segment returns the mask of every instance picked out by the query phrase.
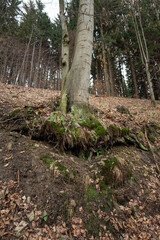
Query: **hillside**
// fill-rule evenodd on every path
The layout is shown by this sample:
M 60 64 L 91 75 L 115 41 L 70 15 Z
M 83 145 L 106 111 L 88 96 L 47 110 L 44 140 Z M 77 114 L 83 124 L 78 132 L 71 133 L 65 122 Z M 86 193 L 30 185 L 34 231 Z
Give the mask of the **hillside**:
M 67 239 L 134 239 L 159 239 L 160 233 L 160 119 L 160 101 L 157 101 L 157 107 L 152 107 L 149 100 L 143 99 L 97 96 L 90 95 L 90 108 L 105 128 L 112 129 L 112 142 L 90 146 L 78 147 L 69 147 L 64 143 L 71 141 L 69 135 L 59 141 L 49 141 L 51 136 L 48 134 L 46 139 L 37 133 L 39 129 L 39 125 L 34 126 L 34 134 L 31 134 L 30 125 L 34 121 L 21 113 L 34 113 L 38 120 L 40 115 L 41 120 L 39 124 L 47 119 L 53 111 L 58 117 L 58 102 L 54 100 L 59 96 L 61 92 L 42 89 L 26 88 L 24 87 L 0 84 L 0 239 L 7 239 Z M 64 120 L 69 122 L 69 116 Z M 125 130 L 125 136 L 121 135 Z M 133 134 L 127 135 L 129 131 Z

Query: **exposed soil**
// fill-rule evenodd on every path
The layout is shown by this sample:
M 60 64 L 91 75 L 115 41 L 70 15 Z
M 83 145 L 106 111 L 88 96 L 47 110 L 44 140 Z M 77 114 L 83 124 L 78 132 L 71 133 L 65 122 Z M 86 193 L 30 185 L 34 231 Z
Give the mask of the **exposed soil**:
M 99 149 L 92 155 L 87 158 L 85 156 L 77 157 L 70 152 L 62 151 L 56 145 L 51 145 L 44 141 L 33 140 L 30 136 L 26 136 L 12 130 L 12 122 L 5 122 L 4 117 L 14 109 L 21 107 L 30 106 L 35 107 L 35 112 L 39 108 L 43 113 L 43 119 L 47 118 L 53 110 L 54 106 L 53 98 L 59 95 L 59 93 L 46 90 L 0 85 L 0 204 L 0 238 L 12 240 L 17 238 L 24 239 L 127 239 L 160 239 L 160 176 L 155 165 L 155 159 L 159 165 L 160 145 L 160 136 L 159 132 L 160 120 L 160 102 L 157 101 L 157 108 L 151 107 L 149 100 L 126 99 L 122 98 L 90 97 L 90 104 L 94 106 L 94 110 L 102 123 L 107 125 L 112 124 L 119 126 L 124 126 L 134 130 L 136 134 L 144 126 L 153 122 L 157 124 L 158 129 L 154 138 L 154 144 L 150 141 L 151 151 L 144 151 L 133 146 L 118 145 L 114 146 L 110 149 Z M 43 156 L 50 156 L 51 159 L 65 167 L 65 171 L 58 171 L 53 164 L 49 165 L 44 162 Z M 117 111 L 118 105 L 123 106 L 129 109 L 130 114 L 123 114 Z M 16 231 L 16 228 L 23 220 L 26 224 L 22 230 Z M 26 214 L 34 212 L 33 218 L 30 222 Z M 105 164 L 109 164 L 106 171 Z

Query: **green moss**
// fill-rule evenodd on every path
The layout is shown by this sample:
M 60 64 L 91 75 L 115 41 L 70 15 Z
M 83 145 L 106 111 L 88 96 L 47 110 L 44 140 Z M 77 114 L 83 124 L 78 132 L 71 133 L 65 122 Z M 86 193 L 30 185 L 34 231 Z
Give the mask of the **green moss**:
M 105 162 L 105 166 L 103 167 L 107 170 L 113 169 L 116 165 L 117 165 L 118 161 L 116 157 L 113 158 L 109 159 L 108 158 Z
M 88 233 L 89 234 L 96 237 L 97 236 L 99 236 L 100 226 L 98 218 L 99 217 L 92 214 L 88 220 L 87 221 L 86 226 Z
M 95 130 L 96 134 L 99 136 L 105 134 L 109 133 L 108 132 L 107 129 L 106 131 L 102 125 L 100 125 L 96 127 Z
M 131 137 L 127 135 L 126 137 L 125 135 L 125 139 L 130 142 L 130 143 L 135 144 L 135 140 Z
M 66 114 L 67 110 L 67 94 L 64 92 L 63 92 L 60 104 L 60 108 L 62 112 L 62 113 Z
M 22 111 L 22 110 L 18 108 L 14 110 L 10 112 L 9 112 L 8 116 L 11 117 L 12 117 L 18 114 Z
M 86 194 L 87 197 L 87 201 L 93 201 L 99 196 L 99 192 L 96 190 L 95 185 L 90 185 L 87 189 Z
M 77 172 L 76 170 L 72 170 L 73 175 L 74 179 L 74 182 L 76 182 Z
M 154 143 L 155 141 L 155 137 L 151 135 L 148 137 L 151 142 Z
M 56 162 L 55 165 L 58 169 L 60 173 L 62 173 L 67 180 L 69 177 L 69 172 L 68 172 L 66 167 L 62 164 L 58 162 Z
M 98 148 L 100 149 L 97 149 L 96 153 L 97 157 L 104 154 L 105 150 L 102 148 Z
M 75 137 L 73 138 L 77 138 L 76 139 L 80 137 L 81 135 L 80 129 L 76 128 L 78 127 L 73 127 L 71 130 L 71 134 Z
M 100 190 L 101 190 L 103 194 L 107 194 L 106 193 L 108 189 L 108 188 L 105 182 L 105 179 L 104 179 L 99 182 Z
M 33 109 L 29 107 L 28 108 L 24 108 L 20 109 L 18 108 L 14 110 L 8 114 L 9 117 L 14 118 L 14 117 L 18 119 L 24 119 L 24 118 L 28 120 L 30 120 L 34 119 L 35 115 L 35 113 Z
M 69 172 L 68 172 L 66 167 L 61 163 L 60 163 L 53 159 L 52 155 L 48 154 L 43 154 L 42 153 L 41 158 L 45 164 L 46 164 L 50 167 L 53 163 L 54 165 L 53 169 L 54 169 L 56 168 L 62 175 L 63 173 L 63 175 L 67 180 L 69 177 Z
M 80 126 L 85 126 L 92 130 L 94 130 L 94 133 L 98 136 L 102 135 L 107 133 L 107 129 L 106 131 L 103 126 L 100 123 L 96 117 L 90 113 L 90 112 L 86 106 L 82 107 L 77 106 L 73 106 L 72 109 L 72 113 L 74 117 Z
M 82 121 L 81 119 L 79 123 L 81 126 L 85 126 L 91 129 L 92 129 L 93 137 L 98 138 L 98 137 L 109 133 L 108 132 L 105 128 L 104 130 L 104 128 L 97 120 L 93 118 L 94 119 L 84 120 Z
M 27 108 L 26 109 L 26 113 L 30 113 L 28 114 L 33 113 L 34 109 L 33 111 L 33 108 L 29 107 Z
M 110 125 L 110 127 L 117 131 L 121 130 L 120 129 L 120 128 L 114 125 Z
M 27 120 L 33 120 L 35 117 L 35 113 L 33 108 L 29 107 L 25 109 L 24 108 L 24 112 L 23 110 L 22 112 L 24 116 Z M 36 117 L 37 117 L 37 116 L 36 115 Z
M 121 130 L 123 135 L 126 135 L 130 133 L 130 130 L 128 128 L 122 127 Z
M 100 187 L 101 191 L 106 191 L 107 189 L 107 185 L 109 184 L 113 184 L 114 182 L 114 175 L 113 171 L 114 167 L 118 165 L 118 161 L 116 157 L 112 158 L 106 160 L 102 162 L 103 165 L 100 169 L 99 173 L 100 177 L 103 176 L 103 180 L 100 181 Z
M 41 158 L 45 164 L 49 165 L 49 166 L 54 163 L 55 163 L 55 161 L 51 155 L 47 154 L 43 154 L 42 153 Z
M 48 123 L 52 125 L 53 127 L 54 125 L 54 128 L 58 134 L 63 135 L 63 134 L 65 131 L 65 129 L 62 123 L 62 121 L 64 121 L 63 117 L 60 118 L 59 115 L 54 115 L 56 114 L 51 113 L 49 120 L 46 121 L 46 125 Z
M 144 146 L 141 142 L 139 142 L 139 146 L 142 150 L 146 151 L 150 150 L 148 148 Z
M 63 134 L 65 131 L 65 129 L 61 127 L 62 126 L 58 123 L 54 122 L 52 122 L 52 124 L 57 132 L 58 133 L 61 135 L 63 135 Z

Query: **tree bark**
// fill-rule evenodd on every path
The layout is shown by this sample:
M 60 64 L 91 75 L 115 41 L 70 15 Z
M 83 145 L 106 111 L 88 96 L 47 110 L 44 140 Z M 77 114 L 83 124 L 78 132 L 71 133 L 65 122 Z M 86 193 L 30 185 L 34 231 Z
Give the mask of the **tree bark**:
M 110 58 L 109 53 L 107 57 L 108 61 L 109 73 L 110 84 L 111 96 L 115 96 L 116 95 L 115 92 L 115 81 L 114 76 L 113 63 L 113 59 L 111 59 L 111 56 Z
M 33 66 L 35 51 L 35 43 L 34 41 L 33 46 L 32 55 L 30 67 L 30 73 L 28 86 L 31 87 L 33 83 L 33 78 L 32 80 L 33 72 Z
M 139 98 L 138 88 L 136 78 L 136 76 L 133 63 L 131 52 L 129 51 L 128 53 L 130 66 L 132 79 L 133 80 L 134 90 L 135 91 L 134 94 L 135 98 Z
M 65 81 L 63 81 L 62 94 L 62 99 L 61 108 L 63 112 L 73 109 L 74 107 L 83 108 L 88 108 L 89 94 L 89 90 L 90 74 L 92 54 L 93 40 L 94 13 L 94 5 L 93 0 L 80 0 L 79 7 L 79 11 L 76 36 L 75 42 L 75 46 L 73 59 L 71 67 L 69 71 L 66 75 Z M 63 26 L 62 29 L 63 32 Z M 63 60 L 63 55 L 62 58 Z M 64 66 L 63 62 L 62 63 Z
M 65 113 L 67 108 L 67 104 L 66 87 L 67 75 L 69 71 L 69 35 L 67 26 L 67 22 L 64 11 L 65 9 L 64 4 L 64 0 L 59 0 L 60 15 L 62 30 L 62 54 L 61 52 L 62 58 L 62 88 L 61 95 L 62 99 L 61 104 L 61 111 Z
M 139 24 L 138 24 L 136 15 L 134 13 L 134 4 L 131 0 L 132 17 L 133 22 L 137 39 L 139 47 L 141 58 L 142 62 L 145 67 L 147 78 L 150 90 L 151 102 L 154 107 L 156 105 L 154 92 L 153 89 L 150 73 L 149 68 L 149 63 L 150 59 L 149 58 L 149 54 L 146 40 L 142 24 L 140 9 L 138 0 L 137 2 L 137 8 L 139 19 Z
M 104 36 L 103 32 L 103 28 L 102 23 L 100 28 L 101 34 L 101 36 L 103 40 L 102 41 L 102 56 L 104 71 L 104 77 L 106 88 L 106 94 L 108 98 L 110 95 L 110 91 L 111 93 L 110 89 L 110 85 L 109 78 L 108 69 L 106 57 L 105 48 Z

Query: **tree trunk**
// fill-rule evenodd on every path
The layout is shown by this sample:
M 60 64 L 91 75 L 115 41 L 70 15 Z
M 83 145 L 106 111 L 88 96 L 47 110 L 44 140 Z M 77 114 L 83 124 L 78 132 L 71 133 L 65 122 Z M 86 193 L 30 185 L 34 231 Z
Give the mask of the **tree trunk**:
M 69 35 L 67 25 L 67 20 L 65 16 L 64 0 L 59 0 L 60 14 L 61 23 L 62 29 L 62 53 L 61 51 L 62 59 L 62 86 L 61 97 L 62 95 L 61 108 L 62 112 L 64 112 L 65 113 L 67 109 L 67 102 L 66 87 L 67 75 L 69 71 Z
M 32 55 L 30 69 L 30 73 L 28 86 L 31 87 L 33 83 L 33 78 L 32 80 L 33 72 L 33 66 L 35 51 L 35 41 L 33 45 Z
M 122 69 L 120 60 L 118 60 L 119 64 L 119 68 L 120 78 L 121 89 L 122 89 L 121 93 L 123 97 L 126 97 L 127 93 L 127 90 L 125 82 L 123 78 Z
M 104 79 L 106 87 L 106 94 L 108 98 L 110 95 L 110 85 L 109 78 L 108 69 L 106 57 L 105 48 L 105 43 L 104 39 L 103 28 L 102 23 L 100 28 L 101 34 L 101 36 L 103 40 L 102 43 L 102 57 L 103 61 L 104 75 Z
M 148 88 L 145 74 L 143 69 L 142 67 L 141 73 L 142 71 L 142 76 L 144 84 L 145 90 L 146 99 L 149 99 L 148 90 Z
M 147 61 L 145 65 L 145 66 L 147 78 L 150 90 L 151 100 L 152 103 L 155 107 L 155 98 L 153 90 L 153 85 L 152 84 L 151 77 L 149 69 L 149 65 Z
M 19 72 L 18 83 L 18 84 L 22 86 L 24 84 L 23 80 L 24 76 L 24 72 L 26 59 L 27 54 L 29 50 L 30 45 L 32 37 L 32 35 L 33 31 L 32 30 L 30 37 L 28 44 L 27 44 L 23 59 L 21 67 Z
M 79 7 L 79 11 L 76 36 L 74 54 L 72 63 L 71 68 L 68 73 L 66 77 L 66 81 L 63 81 L 62 101 L 61 108 L 63 112 L 76 108 L 88 108 L 89 94 L 89 90 L 90 74 L 92 54 L 93 38 L 94 15 L 94 5 L 93 0 L 80 0 Z M 62 63 L 64 66 L 63 62 Z
M 139 20 L 139 25 L 137 19 L 137 18 L 135 14 L 134 3 L 130 0 L 131 1 L 132 17 L 133 22 L 137 39 L 139 47 L 141 58 L 142 62 L 145 67 L 147 78 L 150 90 L 151 102 L 154 107 L 156 105 L 154 92 L 153 89 L 152 83 L 150 75 L 149 67 L 149 63 L 150 59 L 149 58 L 149 54 L 146 40 L 143 27 L 142 24 L 140 9 L 139 2 L 135 3 L 137 4 L 137 8 Z
M 40 43 L 38 54 L 38 58 L 35 69 L 34 78 L 33 82 L 35 87 L 38 87 L 38 77 L 40 66 L 40 62 L 41 52 L 42 44 L 42 40 L 41 38 Z
M 131 52 L 128 52 L 130 66 L 132 79 L 133 80 L 134 90 L 135 91 L 134 94 L 135 98 L 139 98 L 138 88 L 136 78 L 136 76 L 133 63 Z
M 115 92 L 115 83 L 114 79 L 115 81 L 114 77 L 113 64 L 113 60 L 110 58 L 109 53 L 107 57 L 108 61 L 109 73 L 110 84 L 111 96 L 115 96 L 116 95 Z

